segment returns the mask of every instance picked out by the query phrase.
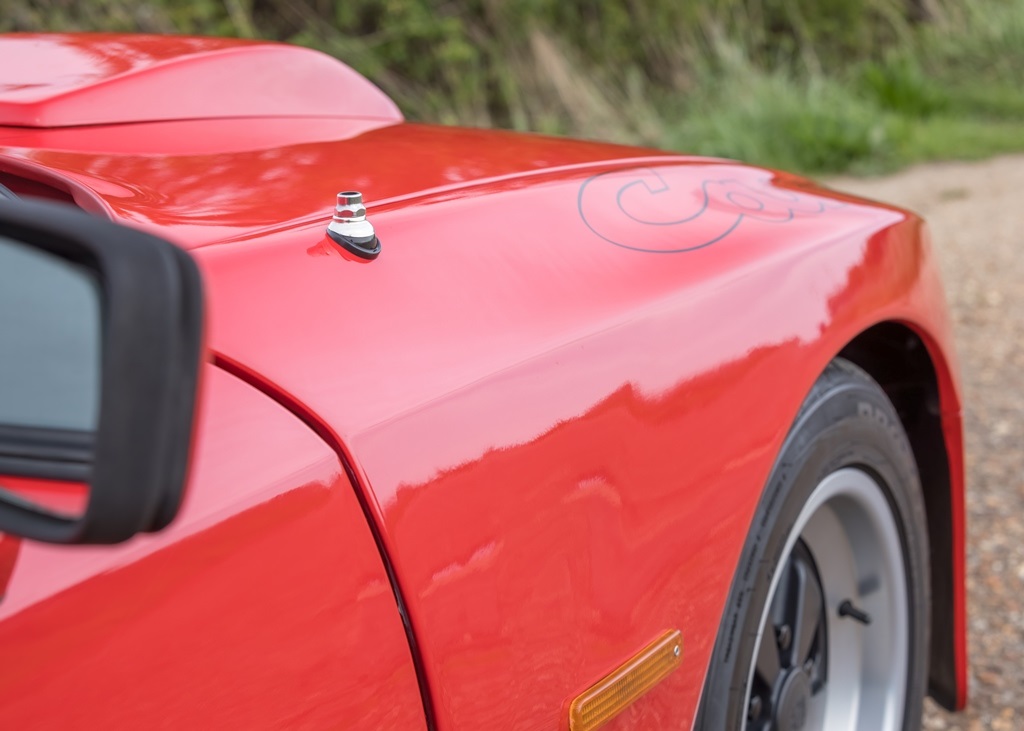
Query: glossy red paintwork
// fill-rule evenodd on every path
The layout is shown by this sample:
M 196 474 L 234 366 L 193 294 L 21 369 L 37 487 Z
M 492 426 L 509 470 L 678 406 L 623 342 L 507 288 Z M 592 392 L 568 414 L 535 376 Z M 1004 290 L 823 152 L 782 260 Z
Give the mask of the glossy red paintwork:
M 182 122 L 73 130 L 0 129 L 0 172 L 31 177 L 67 191 L 84 207 L 153 230 L 193 250 L 207 279 L 211 347 L 216 360 L 305 419 L 351 467 L 390 558 L 415 632 L 438 728 L 564 728 L 569 700 L 671 627 L 683 630 L 684 667 L 609 726 L 613 730 L 683 727 L 693 718 L 724 600 L 756 501 L 793 416 L 817 376 L 850 339 L 880 321 L 899 321 L 919 332 L 935 361 L 953 474 L 958 673 L 965 680 L 962 475 L 959 398 L 941 286 L 920 220 L 901 211 L 829 193 L 802 180 L 729 163 L 661 155 L 628 148 L 480 131 L 311 119 Z M 337 190 L 362 190 L 384 250 L 373 263 L 346 255 L 323 234 Z M 277 548 L 295 562 L 319 560 L 305 535 Z M 265 458 L 284 453 L 268 443 Z
M 63 547 L 0 539 L 0 583 L 8 579 L 0 611 L 0 643 L 5 657 L 0 672 L 0 728 L 255 728 L 340 727 L 364 730 L 424 728 L 422 703 L 398 612 L 373 539 L 336 455 L 301 422 L 252 388 L 216 368 L 207 365 L 192 483 L 181 515 L 169 530 L 115 547 Z
M 296 116 L 355 117 L 400 121 L 402 116 L 388 97 L 352 69 L 317 51 L 291 46 L 204 37 L 83 34 L 15 34 L 2 37 L 4 62 L 0 68 L 0 125 L 48 127 L 190 119 Z
M 14 493 L 24 500 L 58 514 L 71 517 L 79 517 L 83 515 L 87 506 L 89 497 L 89 487 L 85 483 L 17 477 L 6 475 L 0 475 L 0 489 Z
M 542 137 L 417 125 L 396 125 L 364 120 L 275 120 L 190 121 L 149 124 L 137 127 L 101 126 L 80 130 L 32 130 L 0 127 L 0 173 L 59 175 L 81 206 L 152 230 L 188 248 L 263 235 L 330 218 L 339 188 L 360 189 L 376 209 L 407 205 L 426 194 L 459 195 L 466 185 L 481 180 L 519 180 L 522 173 L 544 174 L 548 169 L 639 155 L 642 150 Z M 147 155 L 137 152 L 143 139 Z
M 589 232 L 574 211 L 586 171 L 569 171 L 526 186 L 511 181 L 372 215 L 385 250 L 372 265 L 348 260 L 313 227 L 246 244 L 210 247 L 197 253 L 211 284 L 212 344 L 219 353 L 250 368 L 331 426 L 375 500 L 437 699 L 439 729 L 483 726 L 495 712 L 522 728 L 555 727 L 566 702 L 668 627 L 682 628 L 688 656 L 682 669 L 620 719 L 618 728 L 685 726 L 693 716 L 723 603 L 751 514 L 783 437 L 811 383 L 846 341 L 881 319 L 906 321 L 937 343 L 948 337 L 938 286 L 915 221 L 898 212 L 852 203 L 787 223 L 744 220 L 729 239 L 686 254 L 651 254 L 618 247 Z M 767 174 L 735 166 L 691 164 L 660 169 L 677 186 L 709 179 L 763 180 Z M 959 408 L 947 373 L 944 394 L 951 416 Z

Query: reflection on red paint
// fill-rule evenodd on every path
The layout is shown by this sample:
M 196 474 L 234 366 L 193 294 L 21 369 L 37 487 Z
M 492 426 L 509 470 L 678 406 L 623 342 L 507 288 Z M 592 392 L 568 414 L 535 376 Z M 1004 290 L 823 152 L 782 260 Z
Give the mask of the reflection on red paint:
M 308 48 L 223 38 L 154 35 L 71 34 L 14 34 L 3 37 L 3 97 L 0 101 L 0 125 L 43 128 L 167 120 L 290 116 L 374 118 L 396 122 L 403 118 L 394 103 L 375 86 L 340 61 Z
M 9 491 L 32 506 L 60 517 L 69 518 L 77 518 L 83 516 L 89 499 L 89 486 L 84 483 L 0 475 L 0 490 Z
M 422 705 L 401 621 L 379 556 L 353 491 L 334 454 L 309 429 L 264 396 L 220 370 L 207 366 L 193 477 L 182 515 L 161 535 L 139 537 L 121 546 L 53 546 L 22 542 L 0 612 L 0 644 L 5 650 L 0 668 L 0 728 L 62 729 L 83 727 L 266 728 L 326 727 L 369 730 L 424 728 Z M 19 542 L 0 541 L 0 579 Z
M 20 548 L 22 541 L 17 537 L 4 533 L 0 533 L 0 603 L 6 594 L 8 585 Z
M 404 124 L 383 126 L 363 120 L 293 118 L 277 120 L 242 119 L 168 122 L 146 125 L 89 128 L 85 131 L 0 128 L 0 170 L 22 159 L 49 167 L 103 194 L 117 217 L 155 229 L 188 249 L 229 237 L 241 239 L 261 230 L 286 228 L 300 222 L 329 221 L 339 189 L 361 190 L 371 216 L 383 207 L 426 190 L 456 190 L 472 182 L 545 169 L 552 165 L 572 165 L 622 156 L 623 147 L 495 132 Z M 521 180 L 505 180 L 507 187 L 522 187 Z M 140 156 L 139 148 L 152 151 Z
M 772 180 L 780 198 L 795 190 L 836 209 L 782 223 L 752 218 L 719 244 L 684 254 L 646 253 L 609 245 L 577 217 L 553 213 L 573 209 L 588 171 L 573 169 L 523 185 L 489 184 L 479 195 L 439 196 L 373 214 L 384 252 L 372 264 L 358 267 L 324 249 L 320 225 L 281 231 L 260 241 L 204 248 L 196 253 L 211 288 L 210 347 L 263 379 L 287 401 L 318 415 L 350 450 L 353 466 L 365 485 L 408 604 L 442 730 L 484 727 L 497 715 L 512 727 L 552 728 L 565 721 L 564 705 L 666 627 L 680 627 L 688 653 L 680 670 L 609 725 L 610 730 L 685 726 L 692 721 L 740 544 L 782 439 L 808 389 L 836 352 L 879 318 L 905 321 L 948 344 L 941 297 L 930 285 L 934 270 L 907 214 L 839 197 L 784 175 Z M 680 186 L 723 174 L 723 165 L 688 163 L 658 168 Z M 549 215 L 542 235 L 526 236 L 512 222 L 523 209 Z M 939 367 L 947 404 L 957 408 L 951 371 Z M 761 180 L 764 173 L 729 165 L 731 178 Z M 768 238 L 782 227 L 787 237 Z

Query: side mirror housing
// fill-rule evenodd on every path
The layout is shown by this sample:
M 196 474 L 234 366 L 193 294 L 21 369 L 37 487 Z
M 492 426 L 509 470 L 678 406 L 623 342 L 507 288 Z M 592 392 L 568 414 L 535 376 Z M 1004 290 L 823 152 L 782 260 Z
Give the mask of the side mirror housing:
M 141 532 L 161 530 L 176 516 L 183 494 L 190 452 L 202 346 L 202 291 L 198 267 L 186 252 L 157 237 L 106 221 L 61 204 L 0 200 L 0 531 L 52 543 L 116 543 Z

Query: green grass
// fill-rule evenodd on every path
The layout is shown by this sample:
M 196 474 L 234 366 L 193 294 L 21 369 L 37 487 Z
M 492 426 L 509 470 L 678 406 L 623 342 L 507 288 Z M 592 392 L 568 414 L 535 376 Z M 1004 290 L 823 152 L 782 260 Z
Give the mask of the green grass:
M 709 75 L 666 132 L 664 144 L 674 149 L 749 161 L 772 167 L 815 173 L 849 172 L 867 174 L 890 171 L 910 163 L 947 159 L 973 159 L 1024 150 L 1024 89 L 982 79 L 973 85 L 951 86 L 940 76 L 931 76 L 906 58 L 895 58 L 889 61 L 866 63 L 839 75 L 799 74 L 783 70 L 766 72 L 744 62 Z
M 900 152 L 908 143 L 909 129 L 869 100 L 854 93 L 850 87 L 824 77 L 797 79 L 783 72 L 764 73 L 748 68 L 717 79 L 689 103 L 680 121 L 666 139 L 669 146 L 676 149 L 755 162 L 767 166 L 813 172 L 848 170 L 868 162 L 879 167 L 890 167 L 898 162 Z
M 913 140 L 903 153 L 902 162 L 911 163 L 947 159 L 980 159 L 1000 154 L 1024 150 L 1024 117 L 1021 121 L 976 119 L 947 117 L 937 117 L 919 124 L 915 127 Z

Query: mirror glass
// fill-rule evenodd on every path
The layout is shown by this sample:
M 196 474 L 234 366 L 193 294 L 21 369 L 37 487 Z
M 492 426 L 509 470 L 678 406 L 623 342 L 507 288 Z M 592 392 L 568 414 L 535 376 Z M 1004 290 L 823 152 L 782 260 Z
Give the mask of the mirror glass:
M 102 322 L 100 289 L 93 273 L 86 268 L 0 235 L 0 425 L 93 432 L 97 427 L 99 407 Z

